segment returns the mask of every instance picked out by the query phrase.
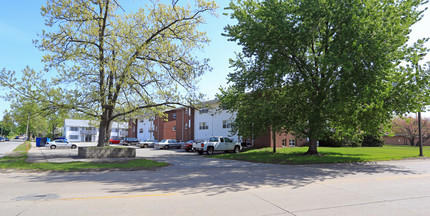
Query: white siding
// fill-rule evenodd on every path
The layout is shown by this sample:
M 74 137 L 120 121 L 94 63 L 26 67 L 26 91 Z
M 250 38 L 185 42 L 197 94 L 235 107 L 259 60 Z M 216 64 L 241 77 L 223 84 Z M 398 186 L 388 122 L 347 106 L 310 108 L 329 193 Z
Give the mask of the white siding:
M 155 126 L 154 127 L 153 121 L 154 117 L 144 116 L 140 116 L 138 120 L 137 127 L 137 131 L 138 137 L 136 137 L 140 140 L 153 139 L 153 132 L 150 131 L 153 131 Z
M 64 123 L 64 137 L 73 142 L 85 142 L 86 137 L 91 140 L 89 141 L 92 142 L 98 142 L 99 130 L 96 126 L 95 122 L 91 122 L 88 120 L 86 120 L 66 119 Z M 112 125 L 112 129 L 118 129 L 123 131 L 127 131 L 128 125 L 127 123 L 120 123 L 114 122 Z M 86 135 L 83 131 L 88 129 L 91 128 L 96 131 L 94 132 L 96 133 L 88 134 Z M 119 133 L 115 131 L 111 132 L 111 137 L 117 137 Z M 76 131 L 72 131 L 71 128 L 78 128 L 78 130 Z
M 195 139 L 206 139 L 212 136 L 225 136 L 230 138 L 237 142 L 238 140 L 238 136 L 230 132 L 231 128 L 223 128 L 223 120 L 228 120 L 233 121 L 236 115 L 235 113 L 232 113 L 226 110 L 219 109 L 218 103 L 211 103 L 207 113 L 202 113 L 198 110 L 195 111 L 194 119 L 195 121 L 194 133 Z M 200 129 L 200 123 L 205 122 L 209 129 L 203 130 Z

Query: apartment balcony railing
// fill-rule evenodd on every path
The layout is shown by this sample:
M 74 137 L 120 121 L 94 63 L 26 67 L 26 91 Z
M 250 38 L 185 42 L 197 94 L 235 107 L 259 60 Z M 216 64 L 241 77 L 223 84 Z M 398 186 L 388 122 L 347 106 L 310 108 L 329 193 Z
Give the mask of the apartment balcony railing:
M 97 135 L 97 130 L 80 130 L 80 134 L 87 135 Z

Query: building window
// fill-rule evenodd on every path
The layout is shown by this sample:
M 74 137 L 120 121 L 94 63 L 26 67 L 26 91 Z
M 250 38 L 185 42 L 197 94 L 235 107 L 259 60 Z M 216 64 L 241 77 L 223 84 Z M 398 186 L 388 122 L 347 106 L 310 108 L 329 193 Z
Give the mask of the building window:
M 172 117 L 173 115 L 173 119 L 176 119 L 176 113 L 173 113 Z
M 70 127 L 70 131 L 79 131 L 79 127 Z
M 282 146 L 286 146 L 287 142 L 287 139 L 282 139 Z
M 208 124 L 207 126 L 206 122 L 200 122 L 199 125 L 199 130 L 208 130 Z
M 155 131 L 157 131 L 157 124 L 155 127 Z
M 290 139 L 289 142 L 290 147 L 291 146 L 295 146 L 295 139 Z
M 188 129 L 188 123 L 185 123 L 185 129 Z
M 203 108 L 202 110 L 201 108 L 199 112 L 201 113 L 199 114 L 208 113 L 209 109 L 207 108 Z
M 142 119 L 139 119 L 140 124 L 141 123 L 145 122 L 144 121 L 143 117 Z
M 143 128 L 139 128 L 139 133 L 143 133 Z
M 223 120 L 222 124 L 223 122 L 223 128 L 231 128 L 231 120 Z
M 74 140 L 75 140 L 79 139 L 79 135 L 69 135 L 69 139 Z

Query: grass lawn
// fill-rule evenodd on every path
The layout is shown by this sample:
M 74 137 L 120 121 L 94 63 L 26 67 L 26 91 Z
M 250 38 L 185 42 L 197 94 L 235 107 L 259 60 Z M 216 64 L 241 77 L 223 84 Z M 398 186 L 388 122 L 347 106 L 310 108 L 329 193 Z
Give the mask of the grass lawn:
M 268 148 L 248 150 L 237 154 L 222 154 L 210 156 L 214 158 L 239 160 L 262 163 L 287 164 L 310 164 L 333 163 L 365 162 L 372 161 L 397 160 L 409 158 L 419 157 L 419 148 L 411 146 L 385 146 L 383 147 L 364 147 L 350 148 L 344 147 L 340 148 L 318 147 L 319 155 L 314 156 L 304 155 L 308 148 L 309 147 L 280 148 L 277 148 L 277 153 L 274 154 L 272 148 Z M 430 146 L 423 146 L 423 155 L 430 155 Z
M 12 169 L 23 170 L 46 171 L 75 171 L 108 170 L 110 169 L 115 170 L 119 169 L 126 170 L 135 170 L 146 169 L 151 170 L 159 167 L 163 167 L 169 165 L 166 163 L 143 159 L 139 159 L 129 160 L 121 162 L 80 162 L 58 163 L 51 163 L 47 162 L 43 163 L 30 163 L 26 162 L 27 156 L 27 144 L 23 143 L 15 149 L 13 154 L 0 158 L 0 169 Z

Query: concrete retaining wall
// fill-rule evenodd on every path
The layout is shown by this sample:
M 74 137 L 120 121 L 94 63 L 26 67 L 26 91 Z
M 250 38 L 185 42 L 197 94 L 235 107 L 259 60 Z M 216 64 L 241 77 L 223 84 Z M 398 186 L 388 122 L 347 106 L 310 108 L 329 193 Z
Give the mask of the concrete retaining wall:
M 132 158 L 136 157 L 136 149 L 134 148 L 113 148 L 93 147 L 78 147 L 78 157 L 83 158 Z

